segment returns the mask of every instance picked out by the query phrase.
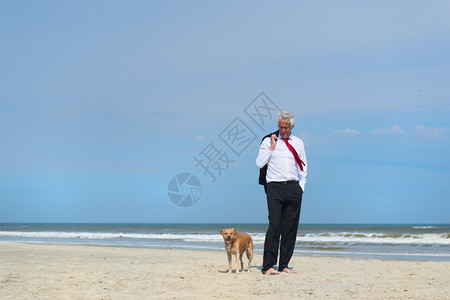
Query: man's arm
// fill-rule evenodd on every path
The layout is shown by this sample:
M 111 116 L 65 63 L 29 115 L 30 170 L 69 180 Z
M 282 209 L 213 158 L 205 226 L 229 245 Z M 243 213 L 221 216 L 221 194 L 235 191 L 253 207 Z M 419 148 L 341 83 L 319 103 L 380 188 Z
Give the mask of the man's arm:
M 305 191 L 305 185 L 307 180 L 306 180 L 308 164 L 307 162 L 306 155 L 303 142 L 301 142 L 301 144 L 300 148 L 298 152 L 300 158 L 305 164 L 303 167 L 303 171 L 300 170 L 300 168 L 298 168 L 299 172 L 299 183 L 302 188 L 303 191 Z
M 268 162 L 272 154 L 272 151 L 275 150 L 277 137 L 273 134 L 270 138 L 265 138 L 261 144 L 258 156 L 256 160 L 257 165 L 260 169 L 265 166 Z

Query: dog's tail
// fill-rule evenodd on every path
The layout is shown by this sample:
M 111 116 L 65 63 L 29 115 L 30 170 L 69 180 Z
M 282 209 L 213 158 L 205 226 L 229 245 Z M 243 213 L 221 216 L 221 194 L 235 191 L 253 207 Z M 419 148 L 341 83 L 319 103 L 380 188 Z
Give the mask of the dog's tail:
M 252 257 L 253 255 L 253 251 L 254 245 L 252 240 L 251 237 L 250 238 L 247 249 L 245 250 L 247 250 L 246 253 L 248 258 Z
M 248 246 L 246 250 L 246 254 L 248 259 L 248 271 L 251 272 L 251 264 L 253 257 L 253 242 L 251 238 L 250 239 Z

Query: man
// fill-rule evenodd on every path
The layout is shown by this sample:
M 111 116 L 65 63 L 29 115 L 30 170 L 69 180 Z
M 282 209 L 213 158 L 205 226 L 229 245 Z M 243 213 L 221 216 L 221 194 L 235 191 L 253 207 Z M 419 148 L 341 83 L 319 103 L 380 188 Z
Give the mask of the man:
M 296 273 L 296 271 L 289 268 L 288 264 L 293 254 L 295 246 L 301 206 L 303 192 L 305 187 L 307 171 L 306 158 L 303 141 L 295 136 L 291 135 L 291 131 L 296 123 L 293 115 L 290 111 L 283 111 L 278 116 L 279 137 L 272 133 L 271 137 L 265 138 L 261 144 L 256 163 L 259 168 L 264 167 L 267 163 L 267 173 L 266 177 L 267 185 L 267 202 L 269 217 L 269 226 L 265 238 L 262 274 L 279 274 L 279 272 Z M 274 270 L 274 265 L 276 265 L 278 256 L 278 247 L 280 249 L 279 266 L 278 271 Z

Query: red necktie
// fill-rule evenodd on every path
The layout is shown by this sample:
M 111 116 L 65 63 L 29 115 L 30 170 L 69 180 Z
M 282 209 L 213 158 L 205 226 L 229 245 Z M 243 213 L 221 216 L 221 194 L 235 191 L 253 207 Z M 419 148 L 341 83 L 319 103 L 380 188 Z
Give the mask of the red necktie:
M 302 165 L 306 166 L 306 164 L 299 158 L 298 154 L 294 148 L 289 144 L 288 139 L 283 139 L 285 142 L 287 146 L 292 153 L 295 159 L 301 170 L 302 171 L 303 171 L 303 167 Z

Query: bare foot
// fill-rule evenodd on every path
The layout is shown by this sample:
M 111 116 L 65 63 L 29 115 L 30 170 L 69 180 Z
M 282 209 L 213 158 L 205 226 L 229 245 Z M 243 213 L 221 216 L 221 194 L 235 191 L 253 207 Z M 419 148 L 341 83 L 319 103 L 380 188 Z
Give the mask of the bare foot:
M 271 268 L 267 270 L 262 274 L 267 275 L 277 275 L 281 273 L 272 268 Z
M 286 268 L 282 270 L 282 272 L 295 274 L 298 272 L 296 270 L 292 270 L 288 268 Z

